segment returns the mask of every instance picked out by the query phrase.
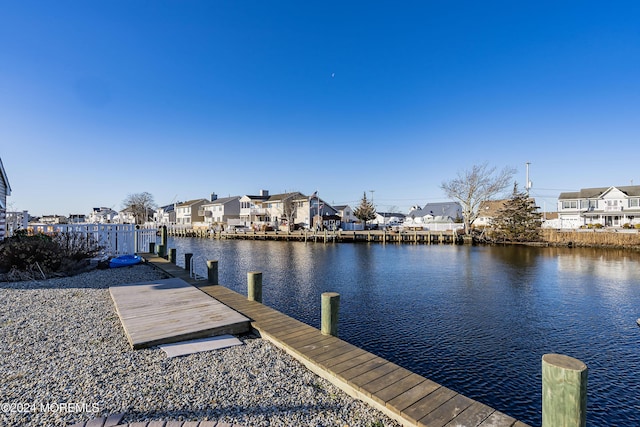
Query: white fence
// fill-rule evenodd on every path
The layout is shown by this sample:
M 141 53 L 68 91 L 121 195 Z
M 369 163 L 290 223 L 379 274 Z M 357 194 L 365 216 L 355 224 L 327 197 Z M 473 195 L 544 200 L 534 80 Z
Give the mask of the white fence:
M 39 233 L 48 234 L 64 233 L 77 234 L 92 240 L 99 246 L 103 248 L 102 253 L 108 256 L 116 256 L 144 252 L 148 252 L 149 242 L 156 242 L 157 230 L 153 228 L 136 229 L 136 226 L 132 224 L 29 224 L 28 230 L 35 234 Z

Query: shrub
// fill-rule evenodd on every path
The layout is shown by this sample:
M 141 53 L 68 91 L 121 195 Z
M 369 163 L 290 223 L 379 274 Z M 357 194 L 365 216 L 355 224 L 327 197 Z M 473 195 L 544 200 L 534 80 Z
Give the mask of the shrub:
M 31 270 L 37 266 L 44 272 L 52 272 L 57 271 L 60 266 L 62 259 L 62 255 L 59 249 L 59 245 L 54 241 L 52 237 L 41 234 L 29 236 L 25 233 L 16 233 L 16 235 L 6 239 L 0 247 L 0 271 L 5 272 L 14 269 L 20 271 L 26 271 Z
M 593 224 L 593 228 L 600 229 L 604 228 L 602 227 L 604 226 L 600 223 L 595 223 L 597 224 Z
M 36 277 L 46 276 L 56 273 L 70 274 L 79 269 L 85 267 L 87 263 L 86 259 L 90 258 L 98 254 L 101 249 L 94 239 L 73 233 L 62 233 L 51 236 L 43 234 L 29 235 L 25 230 L 20 230 L 13 236 L 0 243 L 0 273 L 12 272 L 17 273 L 22 272 L 33 273 Z M 17 277 L 24 277 L 18 274 Z
M 627 223 L 623 224 L 622 228 L 625 229 L 629 229 L 631 228 L 631 224 Z
M 640 230 L 640 223 L 636 223 L 638 224 L 635 224 L 634 228 Z

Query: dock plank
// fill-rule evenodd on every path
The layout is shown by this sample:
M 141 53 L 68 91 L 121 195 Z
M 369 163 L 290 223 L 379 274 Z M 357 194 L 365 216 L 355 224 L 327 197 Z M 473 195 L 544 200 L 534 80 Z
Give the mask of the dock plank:
M 189 339 L 200 338 L 231 333 L 235 334 L 249 331 L 249 319 L 235 310 L 228 307 L 180 279 L 172 278 L 145 283 L 124 284 L 110 287 L 109 290 L 127 337 L 133 349 L 137 349 Z

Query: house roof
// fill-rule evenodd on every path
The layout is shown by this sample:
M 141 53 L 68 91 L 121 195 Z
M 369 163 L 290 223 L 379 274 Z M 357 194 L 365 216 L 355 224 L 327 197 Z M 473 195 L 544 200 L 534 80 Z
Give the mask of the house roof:
M 478 211 L 478 217 L 486 217 L 491 218 L 495 217 L 498 211 L 503 208 L 507 200 L 506 198 L 502 200 L 498 200 L 486 201 L 480 203 Z
M 234 197 L 219 198 L 204 205 L 202 206 L 208 206 L 220 204 L 225 204 L 235 200 L 239 200 L 241 196 L 232 196 Z
M 406 216 L 406 215 L 402 213 L 392 212 L 376 212 L 377 214 L 383 217 L 390 217 L 405 218 Z
M 268 197 L 266 201 L 270 202 L 275 201 L 280 201 L 292 198 L 295 200 L 303 198 L 307 198 L 308 197 L 299 192 L 290 192 L 288 193 L 284 193 L 272 195 Z
M 423 217 L 428 215 L 435 216 L 447 216 L 452 218 L 456 218 L 457 216 L 461 216 L 461 212 L 462 210 L 461 205 L 457 202 L 440 202 L 436 203 L 427 203 L 423 208 L 411 210 L 409 214 L 413 217 Z
M 191 206 L 198 203 L 206 202 L 209 200 L 205 199 L 201 198 L 202 199 L 196 199 L 183 202 L 177 204 L 178 207 L 184 207 Z
M 582 189 L 576 192 L 564 192 L 560 194 L 558 198 L 559 200 L 578 199 L 582 199 L 597 198 L 612 189 L 615 188 L 623 192 L 628 196 L 632 197 L 636 197 L 640 196 L 640 184 L 635 186 L 604 187 L 586 188 Z

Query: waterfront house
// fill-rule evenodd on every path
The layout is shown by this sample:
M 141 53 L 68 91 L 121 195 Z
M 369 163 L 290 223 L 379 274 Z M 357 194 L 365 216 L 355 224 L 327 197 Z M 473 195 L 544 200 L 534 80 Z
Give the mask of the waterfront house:
M 615 227 L 634 226 L 640 223 L 640 186 L 630 186 L 585 188 L 575 192 L 562 192 L 558 198 L 558 211 L 560 228 L 601 227 Z
M 404 214 L 392 212 L 376 212 L 376 218 L 368 222 L 371 225 L 376 225 L 380 227 L 397 226 L 404 223 L 406 215 Z
M 348 205 L 337 205 L 333 207 L 337 211 L 337 215 L 341 216 L 341 221 L 343 224 L 354 223 L 358 221 L 358 220 L 353 213 L 353 209 Z
M 118 214 L 115 210 L 105 207 L 100 207 L 98 208 L 93 208 L 87 220 L 90 223 L 99 224 L 108 223 L 112 223 L 117 218 Z
M 415 206 L 411 208 L 404 221 L 403 226 L 410 229 L 447 230 L 462 228 L 462 206 L 457 202 L 441 202 L 437 203 L 428 203 L 422 208 Z
M 66 216 L 58 215 L 45 215 L 40 218 L 39 223 L 44 224 L 68 224 L 69 222 L 67 217 Z
M 85 214 L 69 214 L 68 218 L 70 224 L 82 224 L 87 222 L 87 218 Z
M 489 227 L 492 223 L 498 212 L 500 210 L 505 206 L 507 199 L 501 200 L 490 200 L 481 202 L 478 209 L 478 213 L 476 218 L 471 225 L 476 228 L 482 228 Z
M 203 198 L 204 199 L 196 199 L 176 204 L 176 224 L 180 226 L 191 227 L 197 223 L 202 223 L 204 220 L 204 215 L 201 209 L 203 205 L 209 202 L 208 200 Z
M 219 198 L 213 192 L 210 202 L 202 205 L 201 209 L 205 224 L 209 227 L 215 226 L 222 226 L 240 218 L 240 196 L 236 196 L 223 198 Z
M 240 222 L 245 226 L 250 227 L 254 225 L 259 225 L 263 224 L 267 221 L 268 213 L 265 207 L 263 207 L 263 202 L 269 198 L 269 190 L 260 190 L 260 195 L 245 195 L 240 198 Z
M 158 208 L 156 212 L 154 212 L 153 216 L 153 220 L 156 224 L 161 225 L 168 225 L 176 223 L 176 209 L 175 211 L 176 204 L 172 203 L 173 204 L 166 205 Z
M 0 241 L 5 239 L 6 234 L 7 230 L 6 225 L 7 197 L 11 195 L 11 189 L 1 158 L 0 159 Z

